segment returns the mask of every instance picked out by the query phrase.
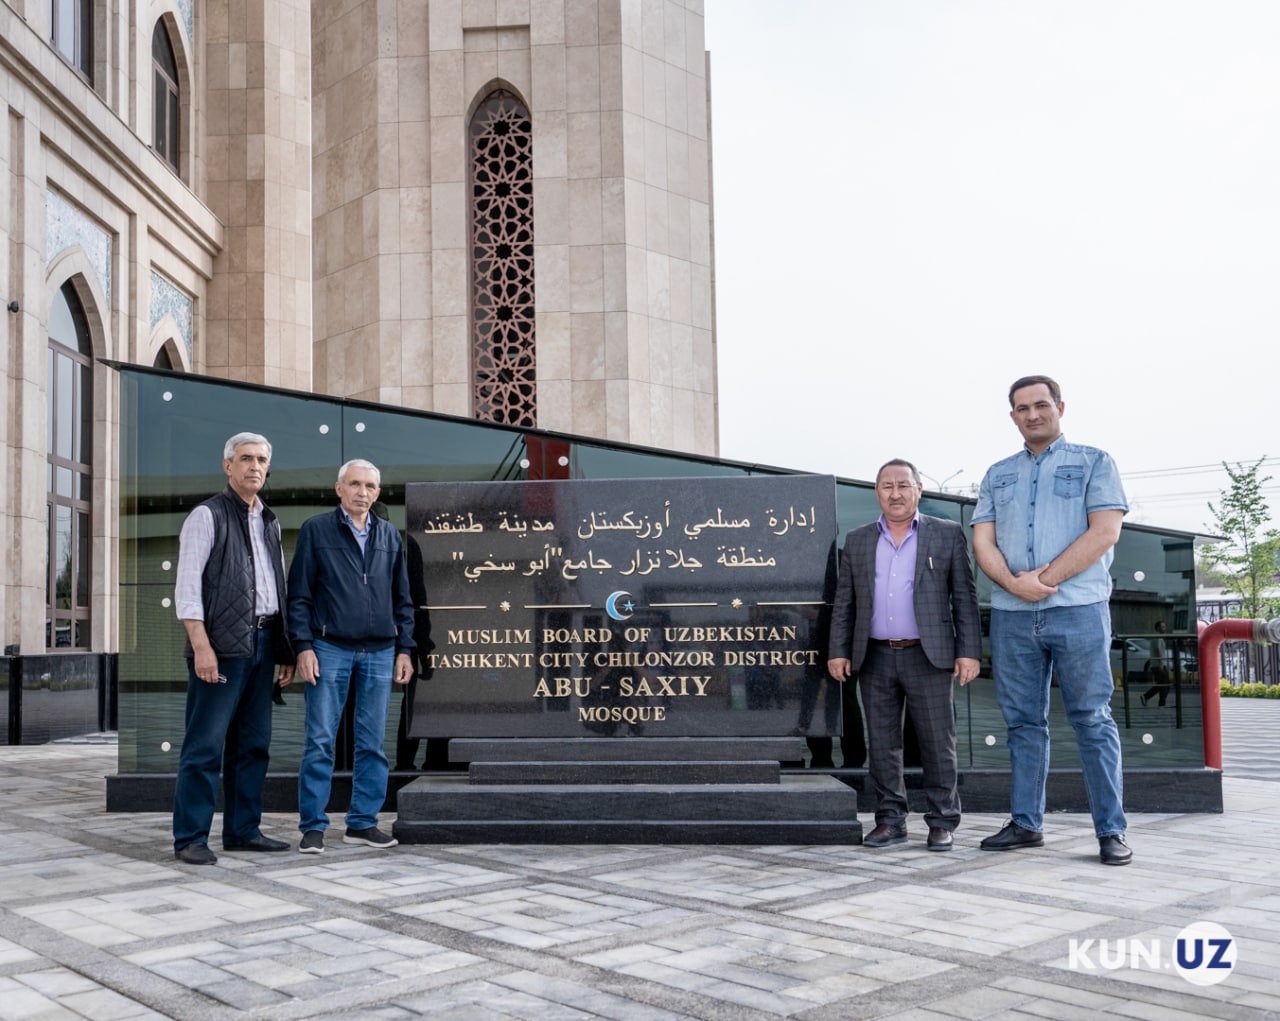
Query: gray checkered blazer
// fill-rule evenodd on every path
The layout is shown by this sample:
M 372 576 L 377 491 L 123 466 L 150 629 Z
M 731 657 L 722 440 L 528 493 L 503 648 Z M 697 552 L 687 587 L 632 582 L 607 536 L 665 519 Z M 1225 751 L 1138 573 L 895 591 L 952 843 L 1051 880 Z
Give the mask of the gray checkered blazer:
M 956 658 L 981 659 L 981 629 L 973 569 L 963 530 L 957 523 L 922 513 L 919 518 L 913 604 L 923 650 L 931 663 L 939 669 L 952 669 Z M 849 658 L 855 671 L 861 667 L 866 654 L 872 610 L 877 544 L 880 534 L 876 521 L 848 533 L 840 560 L 837 587 L 833 605 L 828 658 Z

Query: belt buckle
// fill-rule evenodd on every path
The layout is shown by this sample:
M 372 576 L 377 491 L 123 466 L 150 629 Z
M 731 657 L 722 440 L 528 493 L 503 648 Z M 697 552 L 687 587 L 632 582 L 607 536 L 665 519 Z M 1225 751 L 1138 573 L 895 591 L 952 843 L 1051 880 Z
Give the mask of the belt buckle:
M 259 630 L 263 629 L 269 625 L 273 620 L 275 615 L 262 615 L 257 617 L 255 628 Z

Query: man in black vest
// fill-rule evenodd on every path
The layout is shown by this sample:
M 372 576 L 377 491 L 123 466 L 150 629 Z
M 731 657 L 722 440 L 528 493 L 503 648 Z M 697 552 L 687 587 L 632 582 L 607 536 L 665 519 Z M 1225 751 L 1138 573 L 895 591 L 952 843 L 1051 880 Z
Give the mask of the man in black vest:
M 177 615 L 187 631 L 186 654 L 189 672 L 185 728 L 175 792 L 173 820 L 175 858 L 189 865 L 210 865 L 218 860 L 208 845 L 220 773 L 225 760 L 222 844 L 224 851 L 287 851 L 291 845 L 261 834 L 262 792 L 268 764 L 275 663 L 280 658 L 279 684 L 290 683 L 294 670 L 284 637 L 285 574 L 279 521 L 258 497 L 269 470 L 272 446 L 261 434 L 239 433 L 225 443 L 223 464 L 228 488 L 195 507 L 182 526 L 175 598 Z

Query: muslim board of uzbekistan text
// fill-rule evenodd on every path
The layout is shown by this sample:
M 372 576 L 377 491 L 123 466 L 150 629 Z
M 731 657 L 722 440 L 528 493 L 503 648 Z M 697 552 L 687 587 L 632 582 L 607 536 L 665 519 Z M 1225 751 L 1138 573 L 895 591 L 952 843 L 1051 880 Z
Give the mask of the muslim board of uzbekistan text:
M 704 627 L 672 626 L 659 629 L 633 627 L 616 636 L 640 645 L 652 641 L 698 645 L 702 648 L 642 650 L 630 649 L 587 652 L 574 650 L 542 651 L 443 651 L 427 654 L 428 665 L 438 669 L 496 669 L 596 667 L 601 668 L 635 667 L 784 666 L 815 666 L 821 653 L 812 649 L 707 649 L 706 645 L 797 641 L 797 627 L 744 626 Z M 580 644 L 605 647 L 616 637 L 610 628 L 558 629 L 515 629 L 449 629 L 447 638 L 451 646 L 529 645 L 537 635 L 542 645 L 561 646 Z

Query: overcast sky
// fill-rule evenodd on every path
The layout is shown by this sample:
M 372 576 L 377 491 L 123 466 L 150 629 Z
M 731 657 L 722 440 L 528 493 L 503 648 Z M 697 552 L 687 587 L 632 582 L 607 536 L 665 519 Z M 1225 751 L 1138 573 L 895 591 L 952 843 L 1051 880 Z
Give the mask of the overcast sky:
M 1206 504 L 1227 481 L 1218 463 L 1274 458 L 1267 473 L 1280 476 L 1280 1 L 1263 0 L 705 0 L 706 44 L 711 53 L 721 454 L 729 458 L 866 479 L 888 457 L 906 457 L 948 490 L 977 484 L 989 464 L 1017 449 L 1021 441 L 1008 415 L 1007 384 L 1024 373 L 1048 373 L 1062 383 L 1068 439 L 1103 447 L 1117 459 L 1131 501 L 1130 521 L 1203 532 L 1210 520 Z M 1266 486 L 1273 509 L 1280 508 L 1280 481 Z

